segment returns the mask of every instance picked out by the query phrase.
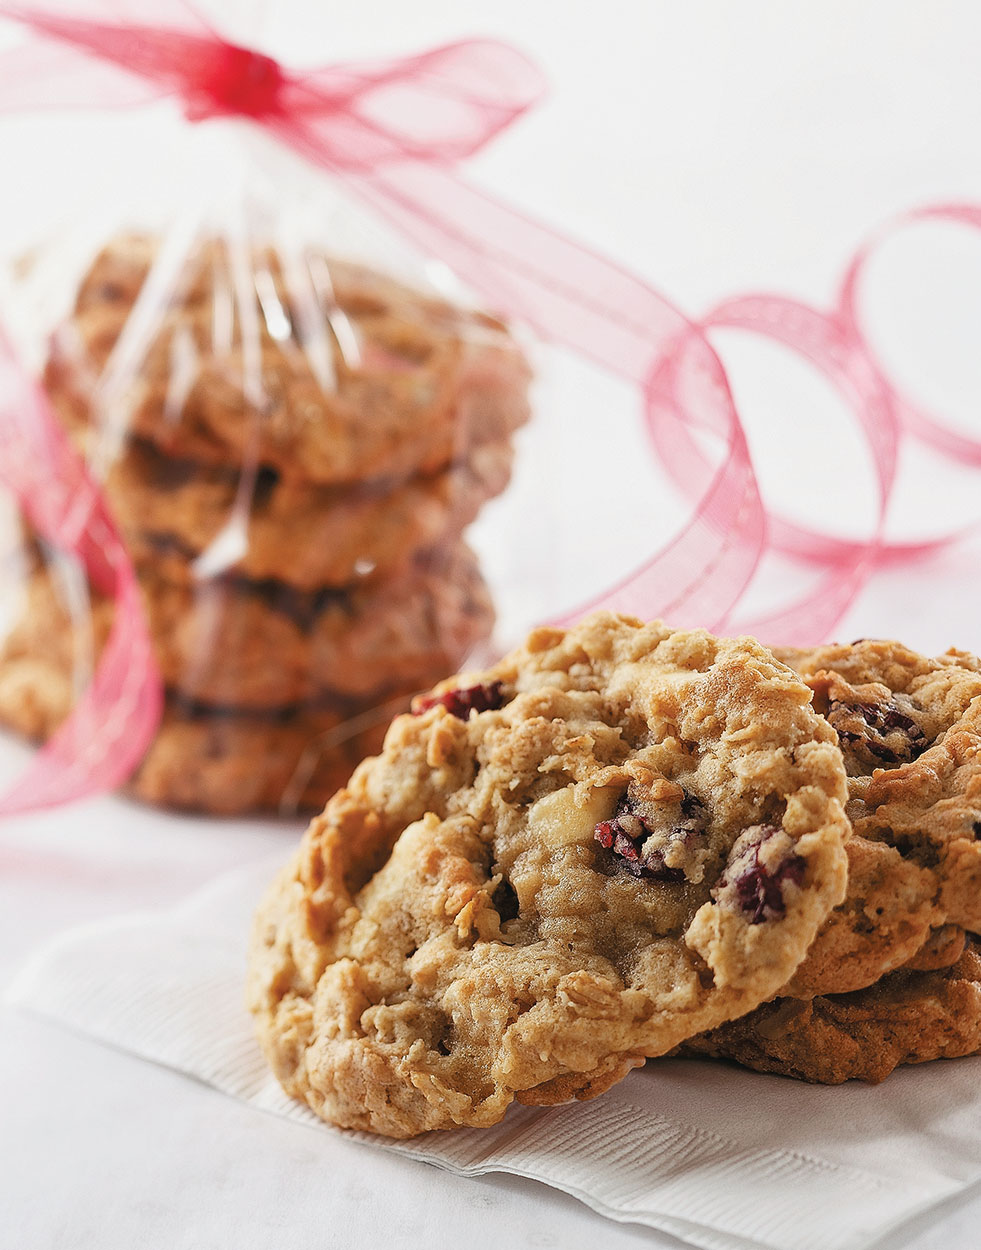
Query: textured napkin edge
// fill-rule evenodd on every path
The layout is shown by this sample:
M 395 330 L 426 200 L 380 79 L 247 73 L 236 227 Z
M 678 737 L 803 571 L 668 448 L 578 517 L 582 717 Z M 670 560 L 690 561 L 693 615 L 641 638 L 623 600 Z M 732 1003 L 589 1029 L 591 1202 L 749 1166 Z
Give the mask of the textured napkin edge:
M 859 1250 L 881 1240 L 897 1227 L 966 1188 L 966 1183 L 933 1181 L 920 1187 L 801 1152 L 752 1150 L 707 1129 L 656 1116 L 640 1106 L 596 1101 L 551 1108 L 516 1108 L 494 1129 L 428 1134 L 411 1142 L 387 1142 L 370 1134 L 332 1129 L 282 1091 L 265 1066 L 244 1007 L 243 982 L 245 955 L 242 931 L 214 921 L 213 903 L 241 893 L 257 874 L 255 864 L 235 871 L 171 909 L 100 920 L 56 936 L 34 953 L 10 982 L 2 998 L 6 1006 L 28 1011 L 79 1034 L 198 1080 L 258 1110 L 433 1165 L 461 1175 L 509 1174 L 534 1180 L 568 1194 L 607 1219 L 650 1226 L 707 1250 L 827 1250 Z M 145 943 L 138 985 L 134 968 L 114 977 L 110 954 L 125 933 L 127 959 Z M 191 987 L 180 973 L 181 961 L 193 953 L 202 975 Z M 194 1041 L 195 1023 L 207 1020 L 205 1035 Z M 543 1146 L 540 1121 L 547 1117 L 547 1144 Z M 597 1159 L 606 1160 L 606 1170 L 597 1173 Z

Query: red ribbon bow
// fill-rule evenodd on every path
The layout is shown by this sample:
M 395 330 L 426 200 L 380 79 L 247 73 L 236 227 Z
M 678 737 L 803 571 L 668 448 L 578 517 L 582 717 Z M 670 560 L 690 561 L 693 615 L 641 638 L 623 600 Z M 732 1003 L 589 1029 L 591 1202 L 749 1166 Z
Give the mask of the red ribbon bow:
M 636 276 L 467 184 L 453 168 L 517 119 L 541 93 L 540 77 L 527 60 L 506 45 L 485 41 L 458 43 L 395 61 L 291 72 L 261 52 L 227 42 L 184 6 L 161 5 L 153 23 L 68 17 L 52 6 L 0 4 L 0 12 L 29 26 L 41 39 L 0 61 L 0 109 L 131 104 L 177 96 L 191 120 L 231 115 L 247 119 L 340 180 L 411 240 L 448 264 L 493 306 L 638 387 L 651 440 L 697 502 L 682 532 L 634 573 L 591 603 L 686 624 L 726 626 L 768 543 L 826 569 L 818 586 L 778 613 L 743 625 L 772 641 L 816 642 L 825 637 L 878 563 L 939 545 L 886 546 L 882 536 L 899 443 L 901 402 L 876 365 L 857 328 L 854 293 L 862 255 L 849 273 L 839 311 L 829 314 L 770 296 L 728 302 L 697 326 Z M 112 787 L 130 773 L 153 735 L 160 709 L 160 688 L 131 566 L 97 492 L 58 429 L 42 391 L 25 381 L 9 351 L 3 365 L 19 386 L 0 410 L 0 478 L 15 490 L 42 534 L 81 555 L 90 571 L 110 583 L 117 597 L 116 624 L 87 697 L 0 812 L 65 800 Z M 802 353 L 837 384 L 853 407 L 874 456 L 879 492 L 878 525 L 868 541 L 842 542 L 767 515 L 722 367 L 705 333 L 721 325 L 753 329 Z M 923 417 L 914 431 L 942 446 L 950 433 Z M 710 433 L 722 454 L 712 462 L 694 433 Z

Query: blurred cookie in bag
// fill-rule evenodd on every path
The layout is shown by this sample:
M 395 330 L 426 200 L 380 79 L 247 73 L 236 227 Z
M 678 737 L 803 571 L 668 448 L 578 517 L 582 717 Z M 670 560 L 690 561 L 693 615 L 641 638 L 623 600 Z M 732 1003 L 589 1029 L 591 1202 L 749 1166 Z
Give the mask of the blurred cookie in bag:
M 138 770 L 123 789 L 140 800 L 169 807 L 229 816 L 252 812 L 307 813 L 320 810 L 349 777 L 359 761 L 380 749 L 390 717 L 405 707 L 404 697 L 358 717 L 340 708 L 308 708 L 297 714 L 247 713 L 188 707 L 171 699 L 158 732 Z
M 408 659 L 412 644 L 404 639 L 405 680 L 380 681 L 381 672 L 395 673 L 394 662 L 371 669 L 377 684 L 369 698 L 303 697 L 290 706 L 246 708 L 194 701 L 172 688 L 161 728 L 127 790 L 148 801 L 216 814 L 318 809 L 346 779 L 357 762 L 379 746 L 390 718 L 406 707 L 409 694 L 423 684 Z M 44 741 L 61 725 L 87 682 L 111 628 L 113 606 L 90 589 L 72 565 L 68 569 L 35 553 L 35 564 L 16 606 L 17 618 L 0 645 L 0 723 L 34 740 Z M 457 565 L 444 569 L 462 574 L 459 561 L 475 579 L 479 608 L 461 632 L 422 644 L 416 657 L 423 667 L 446 667 L 458 646 L 461 654 L 491 627 L 493 615 L 471 556 L 461 545 Z M 217 626 L 211 663 L 201 666 L 206 680 L 221 681 L 222 643 L 236 626 L 247 644 L 246 617 L 235 610 Z M 203 629 L 204 616 L 193 609 L 179 614 L 175 630 Z M 402 642 L 397 616 L 387 631 L 373 634 L 378 647 Z M 339 644 L 349 652 L 335 657 L 342 666 L 349 662 L 360 636 L 350 632 Z M 153 635 L 156 648 L 163 651 L 166 632 L 159 624 Z M 419 615 L 420 624 L 433 614 L 429 601 Z M 272 681 L 284 670 L 270 658 Z M 444 646 L 441 660 L 434 659 L 434 647 Z M 465 586 L 451 591 L 466 598 Z M 98 726 L 88 726 L 82 732 L 98 732 Z
M 274 578 L 306 591 L 386 578 L 404 568 L 419 551 L 454 541 L 487 500 L 501 493 L 509 481 L 513 454 L 509 443 L 488 443 L 471 448 L 465 458 L 429 476 L 418 475 L 396 482 L 384 481 L 326 487 L 283 476 L 264 466 L 249 471 L 198 465 L 165 457 L 144 439 L 130 439 L 106 473 L 103 488 L 134 559 L 148 565 L 161 550 L 181 558 L 168 560 L 168 577 L 191 584 L 209 569 L 259 581 Z M 92 452 L 92 439 L 83 437 L 84 425 L 61 404 L 58 411 L 83 451 Z
M 846 847 L 850 860 L 847 898 L 833 913 L 784 993 L 794 997 L 842 993 L 868 986 L 892 970 L 919 959 L 937 963 L 937 931 L 955 935 L 945 950 L 956 958 L 957 930 L 981 931 L 981 674 L 960 652 L 929 659 L 893 641 L 862 640 L 854 644 L 826 646 L 808 650 L 775 649 L 775 654 L 798 671 L 814 693 L 814 704 L 836 731 L 849 780 L 848 814 L 854 831 Z
M 391 688 L 418 690 L 454 668 L 475 644 L 488 637 L 495 619 L 490 599 L 474 555 L 460 541 L 450 548 L 421 554 L 400 578 L 345 590 L 333 588 L 317 594 L 301 592 L 278 582 L 256 583 L 226 578 L 209 579 L 193 587 L 168 580 L 168 570 L 175 561 L 164 552 L 154 565 L 137 566 L 156 656 L 166 687 L 192 701 L 217 707 L 258 710 L 295 707 L 332 698 L 370 702 Z M 0 655 L 43 653 L 61 659 L 64 670 L 70 672 L 75 635 L 56 584 L 42 566 L 31 575 L 25 613 L 9 634 Z M 95 596 L 87 626 L 99 651 L 110 631 L 112 603 Z
M 475 645 L 489 637 L 494 623 L 494 608 L 474 554 L 459 540 L 451 546 L 420 553 L 399 577 L 355 587 L 303 593 L 274 580 L 263 583 L 216 578 L 188 588 L 167 580 L 172 561 L 164 552 L 155 564 L 138 569 L 158 659 L 167 685 L 197 702 L 254 709 L 286 706 L 333 697 L 370 701 L 389 688 L 420 689 L 456 667 Z
M 161 725 L 141 764 L 124 789 L 135 798 L 170 807 L 227 816 L 266 811 L 287 814 L 318 811 L 347 779 L 361 758 L 379 749 L 390 717 L 405 707 L 405 695 L 363 714 L 341 704 L 277 713 L 247 713 L 217 708 L 194 707 L 170 696 Z M 35 741 L 44 741 L 65 720 L 76 698 L 71 670 L 62 654 L 5 654 L 0 664 L 0 723 Z M 79 732 L 98 734 L 99 726 L 82 726 Z
M 683 1046 L 682 1054 L 728 1058 L 757 1071 L 781 1074 L 814 1083 L 836 1084 L 852 1079 L 879 1083 L 897 1066 L 974 1054 L 981 1050 L 981 957 L 977 942 L 972 940 L 956 964 L 940 972 L 896 971 L 862 991 L 805 1000 L 780 998 Z
M 146 238 L 123 236 L 104 248 L 83 280 L 73 313 L 54 335 L 44 384 L 58 405 L 150 441 L 164 454 L 182 460 L 237 469 L 256 464 L 270 466 L 285 476 L 328 485 L 433 473 L 463 458 L 474 445 L 505 440 L 528 419 L 529 364 L 501 321 L 415 290 L 366 268 L 305 251 L 288 261 L 272 248 L 252 247 L 234 253 L 225 242 L 202 242 L 167 282 L 154 266 L 160 255 Z

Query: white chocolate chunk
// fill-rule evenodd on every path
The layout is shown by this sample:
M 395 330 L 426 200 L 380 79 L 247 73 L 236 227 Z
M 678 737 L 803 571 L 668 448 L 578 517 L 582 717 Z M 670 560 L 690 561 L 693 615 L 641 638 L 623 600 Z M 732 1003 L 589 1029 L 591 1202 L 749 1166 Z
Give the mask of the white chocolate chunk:
M 553 847 L 592 841 L 596 824 L 612 817 L 620 792 L 611 788 L 593 789 L 584 804 L 575 802 L 575 787 L 570 786 L 546 796 L 533 804 L 528 813 L 529 832 L 534 842 Z

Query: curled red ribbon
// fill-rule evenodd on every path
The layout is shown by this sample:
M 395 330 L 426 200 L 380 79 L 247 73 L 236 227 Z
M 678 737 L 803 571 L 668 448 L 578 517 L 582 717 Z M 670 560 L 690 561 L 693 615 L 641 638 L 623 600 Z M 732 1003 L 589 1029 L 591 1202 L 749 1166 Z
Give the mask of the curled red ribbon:
M 830 631 L 876 566 L 935 548 L 950 539 L 896 546 L 883 537 L 899 441 L 910 434 L 981 464 L 981 444 L 957 434 L 904 400 L 885 378 L 859 331 L 856 292 L 866 248 L 848 270 L 838 310 L 827 314 L 776 296 L 729 301 L 697 324 L 630 272 L 466 183 L 455 167 L 515 121 L 542 93 L 536 68 L 512 48 L 486 40 L 457 43 L 400 60 L 292 72 L 261 52 L 229 43 L 181 4 L 156 5 L 155 22 L 80 20 L 51 5 L 0 5 L 0 13 L 28 25 L 41 39 L 0 60 L 0 108 L 100 106 L 178 97 L 191 120 L 230 115 L 248 120 L 338 179 L 406 237 L 448 264 L 493 307 L 636 386 L 653 445 L 694 499 L 692 515 L 679 535 L 620 583 L 563 619 L 597 606 L 731 630 L 734 611 L 768 547 L 807 560 L 823 570 L 818 585 L 779 611 L 743 626 L 772 641 L 817 642 Z M 5 456 L 4 478 L 45 535 L 108 574 L 117 600 L 116 627 L 86 700 L 39 758 L 25 791 L 36 806 L 111 788 L 127 776 L 152 736 L 160 708 L 159 686 L 131 566 L 95 488 L 60 437 L 43 393 L 21 376 L 20 394 L 31 393 L 30 405 L 0 407 L 0 441 L 20 450 Z M 750 328 L 801 354 L 830 378 L 851 405 L 874 457 L 878 494 L 877 524 L 866 542 L 831 538 L 768 513 L 760 494 L 745 434 L 708 332 L 719 326 Z M 89 734 L 104 744 L 81 757 L 70 748 L 87 716 L 93 725 L 121 727 L 122 734 Z M 89 507 L 73 531 L 56 522 L 80 489 Z M 926 210 L 978 225 L 978 209 Z M 713 461 L 695 436 L 706 434 L 720 451 Z M 36 429 L 28 440 L 22 427 L 28 409 Z M 51 491 L 51 503 L 30 502 L 36 491 Z M 3 366 L 12 374 L 17 362 L 7 350 Z
M 8 338 L 0 331 L 0 481 L 13 493 L 35 530 L 58 549 L 76 554 L 93 585 L 116 601 L 113 624 L 93 678 L 71 714 L 0 802 L 0 814 L 8 815 L 71 801 L 119 783 L 135 769 L 156 729 L 162 710 L 162 688 L 132 564 L 98 489 L 54 417 L 44 391 L 25 373 Z

